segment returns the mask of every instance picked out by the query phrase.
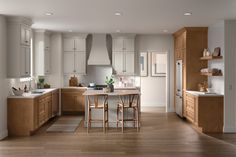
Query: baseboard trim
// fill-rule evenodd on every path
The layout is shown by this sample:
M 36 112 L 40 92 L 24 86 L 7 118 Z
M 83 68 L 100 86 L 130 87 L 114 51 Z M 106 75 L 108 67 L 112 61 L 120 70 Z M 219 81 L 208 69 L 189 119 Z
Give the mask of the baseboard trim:
M 236 133 L 236 127 L 224 127 L 223 132 L 226 133 Z
M 2 140 L 8 136 L 8 130 L 6 130 L 0 133 L 0 140 Z

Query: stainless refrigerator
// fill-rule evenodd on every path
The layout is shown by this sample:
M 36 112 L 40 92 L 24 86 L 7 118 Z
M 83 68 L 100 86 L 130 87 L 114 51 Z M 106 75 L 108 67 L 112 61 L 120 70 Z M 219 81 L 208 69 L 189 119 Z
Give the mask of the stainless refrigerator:
M 183 93 L 182 88 L 183 90 L 182 85 L 182 60 L 178 60 L 177 62 L 176 60 L 176 97 L 175 95 L 176 99 L 176 105 L 175 103 L 176 109 L 176 113 L 181 117 L 183 117 L 183 98 L 182 100 Z

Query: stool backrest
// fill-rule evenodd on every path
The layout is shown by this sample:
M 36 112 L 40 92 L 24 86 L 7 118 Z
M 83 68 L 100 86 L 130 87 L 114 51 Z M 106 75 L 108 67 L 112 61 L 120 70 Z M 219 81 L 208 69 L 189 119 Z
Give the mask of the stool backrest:
M 134 105 L 139 105 L 139 100 L 140 102 L 139 98 L 139 94 L 126 94 L 124 95 L 119 95 L 119 99 L 120 103 L 124 104 L 128 104 L 130 108 L 131 107 Z
M 95 106 L 95 108 L 99 106 L 99 104 L 105 106 L 108 102 L 108 95 L 104 94 L 99 94 L 97 95 L 89 95 L 88 98 L 88 105 L 92 106 L 90 105 L 94 104 Z

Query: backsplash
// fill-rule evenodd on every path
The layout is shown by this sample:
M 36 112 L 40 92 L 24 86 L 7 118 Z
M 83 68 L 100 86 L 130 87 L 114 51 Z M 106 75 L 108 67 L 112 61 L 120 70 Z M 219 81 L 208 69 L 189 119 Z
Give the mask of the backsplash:
M 112 67 L 110 66 L 88 66 L 87 69 L 87 74 L 85 75 L 75 75 L 78 79 L 78 82 L 83 84 L 85 86 L 89 86 L 87 85 L 91 82 L 102 85 L 105 84 L 105 77 L 107 76 L 111 76 L 112 74 Z M 120 76 L 114 75 L 115 81 L 114 86 L 117 87 L 140 87 L 140 77 L 138 76 Z M 64 85 L 65 87 L 69 86 L 69 80 L 71 76 L 74 76 L 73 74 L 71 75 L 64 75 Z

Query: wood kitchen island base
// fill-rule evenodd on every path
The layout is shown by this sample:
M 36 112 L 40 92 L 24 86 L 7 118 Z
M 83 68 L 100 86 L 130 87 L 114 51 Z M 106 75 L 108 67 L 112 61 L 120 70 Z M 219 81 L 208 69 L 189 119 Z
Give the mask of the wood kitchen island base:
M 207 95 L 195 94 L 187 91 L 186 95 L 186 99 L 184 107 L 184 114 L 187 119 L 194 124 L 195 127 L 200 131 L 204 133 L 222 133 L 223 131 L 223 114 L 224 108 L 223 103 L 224 97 L 221 95 Z

